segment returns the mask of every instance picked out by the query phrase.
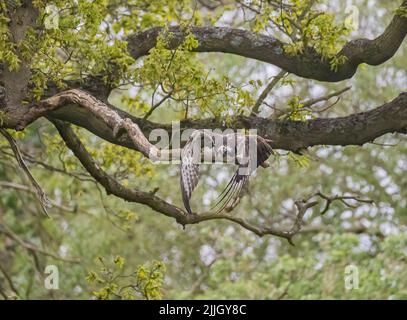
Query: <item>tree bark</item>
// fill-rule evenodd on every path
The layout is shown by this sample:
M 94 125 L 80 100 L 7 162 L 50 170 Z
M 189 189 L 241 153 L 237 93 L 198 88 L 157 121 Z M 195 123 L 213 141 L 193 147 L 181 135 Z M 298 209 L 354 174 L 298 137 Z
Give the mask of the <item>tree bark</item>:
M 185 120 L 180 122 L 181 129 L 256 129 L 258 134 L 265 138 L 273 140 L 271 144 L 273 148 L 289 150 L 296 152 L 315 145 L 362 145 L 388 133 L 398 132 L 407 133 L 407 92 L 403 92 L 396 98 L 390 102 L 369 111 L 350 115 L 346 117 L 328 118 L 321 118 L 303 121 L 281 120 L 272 120 L 258 117 L 236 116 L 229 119 L 227 127 L 223 118 L 214 118 L 195 120 Z M 18 128 L 24 128 L 40 117 L 44 116 L 68 122 L 82 127 L 104 139 L 115 144 L 138 150 L 147 156 L 148 152 L 145 146 L 148 142 L 143 142 L 144 146 L 136 145 L 131 137 L 126 133 L 119 137 L 115 135 L 114 130 L 125 119 L 130 119 L 141 131 L 147 139 L 154 129 L 165 129 L 171 136 L 172 130 L 171 124 L 161 124 L 138 118 L 110 106 L 83 91 L 74 89 L 60 93 L 37 104 L 29 107 L 20 107 L 26 111 L 21 113 L 17 123 Z M 15 121 L 8 122 L 5 118 L 4 126 L 13 128 L 10 124 L 16 125 Z
M 347 57 L 345 63 L 339 65 L 337 70 L 332 69 L 330 63 L 311 48 L 306 48 L 303 54 L 291 55 L 284 52 L 284 43 L 273 37 L 268 36 L 245 30 L 222 27 L 193 27 L 189 29 L 200 44 L 193 51 L 200 52 L 218 52 L 229 53 L 266 62 L 277 66 L 288 72 L 295 74 L 301 77 L 330 82 L 336 82 L 351 78 L 356 72 L 358 65 L 365 63 L 371 65 L 379 65 L 391 58 L 396 52 L 402 43 L 407 33 L 407 17 L 396 14 L 384 32 L 375 39 L 359 39 L 348 42 L 337 55 Z M 157 38 L 161 31 L 162 27 L 156 27 L 128 36 L 128 48 L 131 55 L 136 59 L 148 54 L 150 50 L 156 45 Z M 173 36 L 167 48 L 173 49 L 180 45 L 185 38 L 186 32 L 177 26 L 168 28 Z M 407 8 L 407 0 L 404 0 L 399 8 Z

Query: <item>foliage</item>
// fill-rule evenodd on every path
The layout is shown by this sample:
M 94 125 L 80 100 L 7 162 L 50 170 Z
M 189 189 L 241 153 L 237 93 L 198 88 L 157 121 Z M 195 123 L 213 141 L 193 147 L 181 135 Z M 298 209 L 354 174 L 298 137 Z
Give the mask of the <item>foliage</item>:
M 95 283 L 99 286 L 98 290 L 92 293 L 97 299 L 106 300 L 115 298 L 118 299 L 133 300 L 139 297 L 147 299 L 162 299 L 162 287 L 165 269 L 164 263 L 157 261 L 153 261 L 150 267 L 146 265 L 138 266 L 136 270 L 130 273 L 125 273 L 125 259 L 118 255 L 113 260 L 114 267 L 106 263 L 104 258 L 100 257 L 96 259 L 101 267 L 99 272 L 89 271 L 86 280 L 91 284 Z
M 304 0 L 300 1 L 294 0 L 289 0 L 286 5 L 290 9 L 282 10 L 284 9 L 276 10 L 275 5 L 271 2 L 263 4 L 263 1 L 252 1 L 255 6 L 257 2 L 261 2 L 263 6 L 260 13 L 256 14 L 253 30 L 257 32 L 274 28 L 283 32 L 290 41 L 285 47 L 285 52 L 294 55 L 302 54 L 307 50 L 313 49 L 320 54 L 322 59 L 330 60 L 331 66 L 333 70 L 337 69 L 339 65 L 345 63 L 345 56 L 336 56 L 345 43 L 345 37 L 351 30 L 346 26 L 344 22 L 339 23 L 335 20 L 335 13 L 313 10 L 311 4 L 316 1 L 310 0 Z
M 339 299 L 348 298 L 407 299 L 406 249 L 407 197 L 407 141 L 405 136 L 384 136 L 378 141 L 392 146 L 369 144 L 362 147 L 315 147 L 310 150 L 311 156 L 278 151 L 270 169 L 259 169 L 241 202 L 231 214 L 259 225 L 272 225 L 295 213 L 294 201 L 319 191 L 332 195 L 357 192 L 376 201 L 376 206 L 344 207 L 343 203 L 335 204 L 322 216 L 323 202 L 305 214 L 304 232 L 294 238 L 295 247 L 275 237 L 260 238 L 227 220 L 209 221 L 183 228 L 174 221 L 139 204 L 128 203 L 108 194 L 89 176 L 49 123 L 44 118 L 15 135 L 31 171 L 55 205 L 50 209 L 51 219 L 45 218 L 29 183 L 21 173 L 6 142 L 0 138 L 0 271 L 0 292 L 3 298 L 14 297 L 25 299 L 85 299 L 236 298 L 304 299 L 319 298 Z M 113 90 L 108 101 L 133 115 L 144 117 L 154 105 L 164 99 L 162 104 L 152 112 L 149 119 L 166 124 L 174 120 L 237 115 L 249 115 L 256 100 L 278 70 L 263 63 L 227 54 L 191 52 L 198 44 L 191 31 L 191 26 L 231 26 L 274 36 L 285 43 L 284 50 L 294 55 L 314 50 L 336 70 L 346 61 L 339 53 L 345 40 L 352 39 L 352 33 L 345 25 L 344 2 L 318 1 L 309 9 L 310 0 L 284 0 L 285 7 L 273 6 L 274 1 L 245 0 L 246 8 L 237 2 L 211 9 L 197 5 L 191 0 L 108 0 L 89 1 L 85 0 L 49 1 L 35 0 L 34 4 L 39 11 L 38 27 L 29 29 L 23 41 L 14 44 L 10 36 L 8 10 L 17 10 L 0 4 L 0 58 L 11 71 L 18 70 L 22 60 L 28 61 L 32 72 L 29 100 L 39 100 L 50 82 L 64 89 L 68 81 L 82 81 L 88 76 L 96 77 Z M 178 166 L 152 163 L 138 153 L 103 141 L 82 129 L 74 128 L 97 164 L 125 186 L 154 192 L 170 203 L 181 205 Z M 345 82 L 352 85 L 352 93 L 345 93 L 334 107 L 320 113 L 317 117 L 334 117 L 371 109 L 384 101 L 389 101 L 405 87 L 407 55 L 405 45 L 391 61 L 375 68 L 360 68 L 354 78 Z M 303 102 L 337 90 L 340 86 L 290 76 L 284 78 L 274 87 L 260 108 L 260 116 L 301 121 L 316 116 Z M 373 7 L 367 5 L 367 0 L 358 0 L 354 3 L 360 8 L 360 35 L 379 34 L 391 19 L 397 3 L 375 1 Z M 203 179 L 191 201 L 194 208 L 205 212 L 232 171 L 229 167 L 211 166 L 202 170 Z M 156 45 L 147 56 L 136 61 L 128 54 L 126 36 L 156 26 L 164 26 Z M 60 290 L 46 290 L 43 285 L 45 265 L 56 264 L 60 271 Z M 359 289 L 347 290 L 344 284 L 345 270 L 348 265 L 357 265 L 359 272 Z M 170 25 L 180 25 L 188 34 L 178 48 L 170 50 L 167 45 L 171 39 Z M 331 100 L 311 107 L 319 110 L 330 104 Z M 378 24 L 371 25 L 373 15 Z
M 211 272 L 207 281 L 208 289 L 198 294 L 197 298 L 236 299 L 243 296 L 252 299 L 362 299 L 368 296 L 372 299 L 379 299 L 386 296 L 392 299 L 405 299 L 407 294 L 405 283 L 406 271 L 405 267 L 406 257 L 402 252 L 407 244 L 405 235 L 387 237 L 383 242 L 377 239 L 369 250 L 360 249 L 361 238 L 353 234 L 331 235 L 322 233 L 311 240 L 301 241 L 295 253 L 287 253 L 260 261 L 252 271 L 248 272 L 249 261 L 254 258 L 247 255 L 238 262 L 226 258 L 218 260 L 211 268 Z M 348 265 L 358 266 L 359 276 L 359 287 L 347 289 L 345 285 L 346 275 L 346 269 Z M 310 253 L 309 249 L 314 245 L 319 246 L 325 253 Z M 371 291 L 374 287 L 378 288 L 377 292 Z M 222 287 L 217 285 L 223 283 Z
M 11 41 L 10 36 L 9 27 L 8 29 L 8 24 L 10 20 L 7 16 L 0 12 L 0 61 L 3 61 L 7 63 L 8 67 L 11 71 L 16 70 L 18 67 L 20 60 L 16 52 L 15 44 Z M 3 2 L 0 6 L 1 11 L 5 10 Z

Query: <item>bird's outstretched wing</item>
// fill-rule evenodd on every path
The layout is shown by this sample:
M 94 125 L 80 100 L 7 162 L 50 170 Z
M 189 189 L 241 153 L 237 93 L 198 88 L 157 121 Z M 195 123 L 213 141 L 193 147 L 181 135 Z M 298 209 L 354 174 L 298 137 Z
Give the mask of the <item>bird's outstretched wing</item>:
M 211 211 L 217 208 L 216 213 L 219 213 L 229 206 L 230 208 L 239 197 L 241 195 L 242 189 L 248 180 L 249 175 L 243 175 L 239 173 L 239 169 L 238 168 L 225 188 L 221 193 L 218 198 L 216 203 L 211 209 Z
M 191 136 L 182 150 L 181 155 L 181 175 L 180 179 L 182 196 L 183 202 L 186 209 L 189 214 L 192 214 L 192 211 L 189 202 L 193 191 L 197 185 L 199 180 L 199 162 L 197 158 L 199 155 L 195 154 L 199 149 L 200 145 L 196 145 L 201 141 L 200 133 L 197 131 L 195 132 Z
M 249 137 L 245 137 L 243 141 L 237 141 L 237 144 L 241 143 L 245 143 L 244 148 L 244 156 L 248 158 L 248 162 L 241 164 L 240 163 L 238 168 L 225 188 L 219 196 L 215 205 L 210 210 L 217 208 L 216 213 L 222 212 L 225 208 L 233 206 L 240 196 L 243 188 L 248 181 L 251 174 L 255 171 L 257 167 L 265 162 L 273 152 L 272 148 L 266 140 L 260 136 L 256 136 L 254 140 L 255 144 L 255 153 L 251 155 L 249 148 L 250 144 L 248 142 Z

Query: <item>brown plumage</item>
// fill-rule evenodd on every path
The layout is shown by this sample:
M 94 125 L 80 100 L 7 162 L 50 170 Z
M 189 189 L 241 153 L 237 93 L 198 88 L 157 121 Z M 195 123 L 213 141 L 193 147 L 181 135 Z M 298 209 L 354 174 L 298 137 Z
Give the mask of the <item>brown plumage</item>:
M 208 147 L 213 150 L 213 154 L 223 157 L 229 157 L 238 167 L 236 171 L 227 185 L 220 195 L 216 204 L 211 209 L 217 208 L 216 212 L 220 212 L 234 203 L 239 197 L 243 188 L 248 181 L 249 177 L 256 169 L 259 166 L 268 167 L 267 160 L 274 151 L 269 144 L 270 140 L 265 139 L 257 135 L 247 135 L 238 133 L 224 134 L 224 135 L 203 130 L 196 130 L 191 136 L 184 147 L 181 153 L 181 176 L 180 180 L 183 202 L 188 213 L 193 214 L 189 202 L 193 191 L 197 185 L 199 180 L 199 165 L 201 161 L 201 153 L 202 147 Z

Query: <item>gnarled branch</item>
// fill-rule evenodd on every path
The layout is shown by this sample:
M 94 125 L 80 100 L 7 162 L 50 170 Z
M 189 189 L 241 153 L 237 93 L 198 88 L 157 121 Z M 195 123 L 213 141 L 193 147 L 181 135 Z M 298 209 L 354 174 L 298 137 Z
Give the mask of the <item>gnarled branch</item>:
M 291 228 L 287 230 L 279 226 L 269 225 L 270 226 L 256 225 L 242 218 L 237 217 L 224 213 L 221 214 L 209 212 L 201 214 L 188 214 L 183 210 L 174 205 L 167 202 L 155 195 L 155 192 L 146 192 L 135 189 L 131 189 L 124 186 L 118 182 L 104 171 L 100 167 L 91 156 L 69 125 L 57 120 L 52 120 L 53 123 L 68 147 L 74 154 L 93 178 L 103 186 L 108 194 L 113 194 L 118 197 L 127 201 L 145 204 L 156 211 L 174 219 L 183 226 L 190 224 L 196 224 L 204 221 L 215 220 L 227 220 L 235 223 L 259 236 L 272 235 L 286 239 L 292 245 L 292 238 L 301 231 L 303 224 L 303 218 L 307 210 L 317 205 L 319 203 L 312 199 L 321 194 L 319 193 L 300 201 L 295 202 L 298 212 Z M 365 200 L 354 197 L 333 197 L 325 196 L 324 199 L 331 199 L 331 201 L 340 200 L 345 198 L 354 200 L 358 202 L 366 202 L 370 203 L 370 200 Z
M 215 118 L 196 120 L 185 120 L 180 123 L 181 129 L 224 129 L 228 128 L 235 129 L 243 128 L 248 129 L 257 129 L 257 133 L 265 138 L 273 140 L 272 148 L 290 150 L 297 152 L 308 147 L 318 145 L 362 145 L 375 139 L 385 134 L 394 132 L 407 133 L 407 92 L 403 92 L 395 99 L 381 106 L 366 112 L 357 113 L 345 117 L 329 118 L 321 118 L 304 121 L 280 120 L 273 120 L 256 117 L 234 116 L 226 127 L 223 118 Z M 110 106 L 82 91 L 74 89 L 56 95 L 26 109 L 18 124 L 22 128 L 40 117 L 45 116 L 65 121 L 83 127 L 104 139 L 113 143 L 137 150 L 148 156 L 151 146 L 146 138 L 155 129 L 165 129 L 171 134 L 171 125 L 154 123 L 148 120 L 138 118 Z M 130 119 L 134 124 L 133 128 L 138 132 L 140 140 L 134 140 L 128 134 L 124 134 L 119 137 L 114 134 L 114 128 L 126 118 Z M 11 123 L 6 120 L 3 125 L 17 124 L 12 121 Z
M 375 39 L 359 39 L 348 42 L 337 55 L 346 57 L 346 62 L 340 65 L 337 70 L 333 70 L 330 64 L 311 48 L 305 49 L 304 53 L 297 55 L 290 55 L 284 52 L 284 43 L 275 38 L 250 31 L 225 27 L 193 27 L 189 29 L 200 44 L 193 51 L 200 52 L 218 52 L 229 53 L 270 63 L 279 67 L 286 71 L 305 78 L 309 78 L 322 81 L 335 82 L 350 78 L 355 74 L 358 66 L 362 63 L 373 65 L 378 65 L 388 60 L 396 53 L 407 33 L 407 18 L 397 13 L 383 33 Z M 161 27 L 156 27 L 128 36 L 128 46 L 130 54 L 136 59 L 148 54 L 149 50 L 153 48 L 162 29 Z M 180 45 L 185 38 L 186 32 L 179 27 L 170 27 L 169 31 L 173 34 L 169 43 L 169 49 L 173 49 Z M 404 0 L 400 8 L 407 8 L 407 0 Z

